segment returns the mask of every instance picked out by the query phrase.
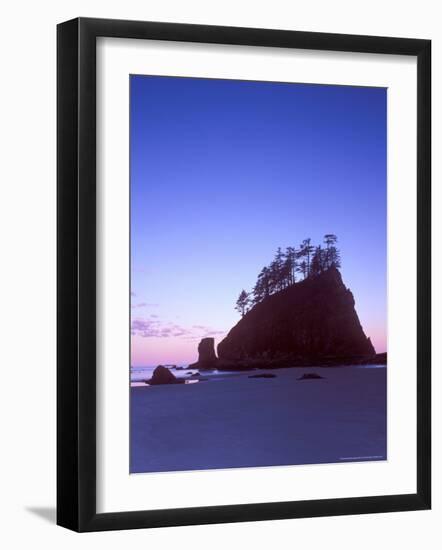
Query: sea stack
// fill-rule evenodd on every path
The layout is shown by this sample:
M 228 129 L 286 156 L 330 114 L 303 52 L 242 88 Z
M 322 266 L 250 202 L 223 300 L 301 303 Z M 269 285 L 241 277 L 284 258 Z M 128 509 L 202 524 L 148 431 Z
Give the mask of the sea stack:
M 201 340 L 198 346 L 198 352 L 199 356 L 197 362 L 189 366 L 189 368 L 196 368 L 200 370 L 211 370 L 215 368 L 217 363 L 217 358 L 215 352 L 214 338 L 208 337 Z
M 318 275 L 309 278 L 265 298 L 246 313 L 218 345 L 218 368 L 251 367 L 318 365 L 349 364 L 363 358 L 373 357 L 375 353 L 372 343 L 365 335 L 356 312 L 353 294 L 344 284 L 340 273 L 334 266 Z
M 175 384 L 179 383 L 183 383 L 184 381 L 176 378 L 172 372 L 167 368 L 162 365 L 160 365 L 155 368 L 151 379 L 146 381 L 147 384 L 152 385 Z

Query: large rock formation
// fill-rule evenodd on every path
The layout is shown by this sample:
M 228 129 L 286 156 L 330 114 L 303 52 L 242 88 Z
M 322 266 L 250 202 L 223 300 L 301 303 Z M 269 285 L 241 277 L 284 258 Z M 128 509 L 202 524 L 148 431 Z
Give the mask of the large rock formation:
M 239 368 L 271 365 L 280 366 L 343 364 L 352 362 L 375 355 L 375 351 L 369 338 L 365 336 L 357 315 L 353 295 L 344 285 L 339 271 L 333 267 L 319 275 L 302 281 L 268 297 L 256 305 L 247 313 L 218 345 L 218 368 Z
M 214 338 L 208 337 L 201 340 L 198 346 L 198 352 L 199 356 L 197 362 L 189 366 L 189 368 L 197 368 L 200 370 L 210 370 L 216 368 L 217 358 L 215 353 Z

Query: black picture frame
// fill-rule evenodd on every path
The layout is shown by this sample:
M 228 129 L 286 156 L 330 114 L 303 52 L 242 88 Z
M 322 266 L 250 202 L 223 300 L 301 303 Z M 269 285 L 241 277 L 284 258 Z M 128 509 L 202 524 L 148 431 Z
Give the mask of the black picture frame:
M 431 207 L 431 40 L 333 34 L 150 22 L 79 18 L 57 25 L 57 93 L 57 164 L 58 195 L 57 290 L 57 524 L 79 532 L 294 518 L 404 511 L 429 509 L 431 505 L 431 335 L 430 331 L 431 269 L 430 247 Z M 234 505 L 108 513 L 96 513 L 96 163 L 96 37 L 111 37 L 189 42 L 403 55 L 417 57 L 417 295 L 417 493 L 366 497 Z

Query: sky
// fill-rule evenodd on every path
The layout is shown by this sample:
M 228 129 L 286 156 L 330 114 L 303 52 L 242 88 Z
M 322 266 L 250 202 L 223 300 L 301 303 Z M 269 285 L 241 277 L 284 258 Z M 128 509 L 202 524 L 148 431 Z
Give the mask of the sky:
M 240 318 L 234 307 L 239 291 L 251 289 L 261 268 L 271 262 L 277 247 L 297 246 L 305 238 L 310 237 L 314 244 L 321 244 L 324 234 L 336 233 L 342 258 L 341 272 L 344 282 L 354 294 L 357 312 L 366 335 L 370 337 L 377 352 L 386 351 L 386 89 L 357 87 L 131 75 L 130 81 L 131 289 L 131 366 L 153 366 L 159 364 L 187 364 L 197 360 L 197 346 L 201 337 L 214 336 L 216 345 Z

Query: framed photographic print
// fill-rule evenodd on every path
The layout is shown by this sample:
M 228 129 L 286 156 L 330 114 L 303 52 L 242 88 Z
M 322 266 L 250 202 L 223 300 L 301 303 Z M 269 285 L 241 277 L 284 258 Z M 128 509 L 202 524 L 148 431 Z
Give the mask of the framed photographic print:
M 79 18 L 58 25 L 58 524 L 77 531 L 90 531 L 429 509 L 431 504 L 430 387 L 430 40 Z

